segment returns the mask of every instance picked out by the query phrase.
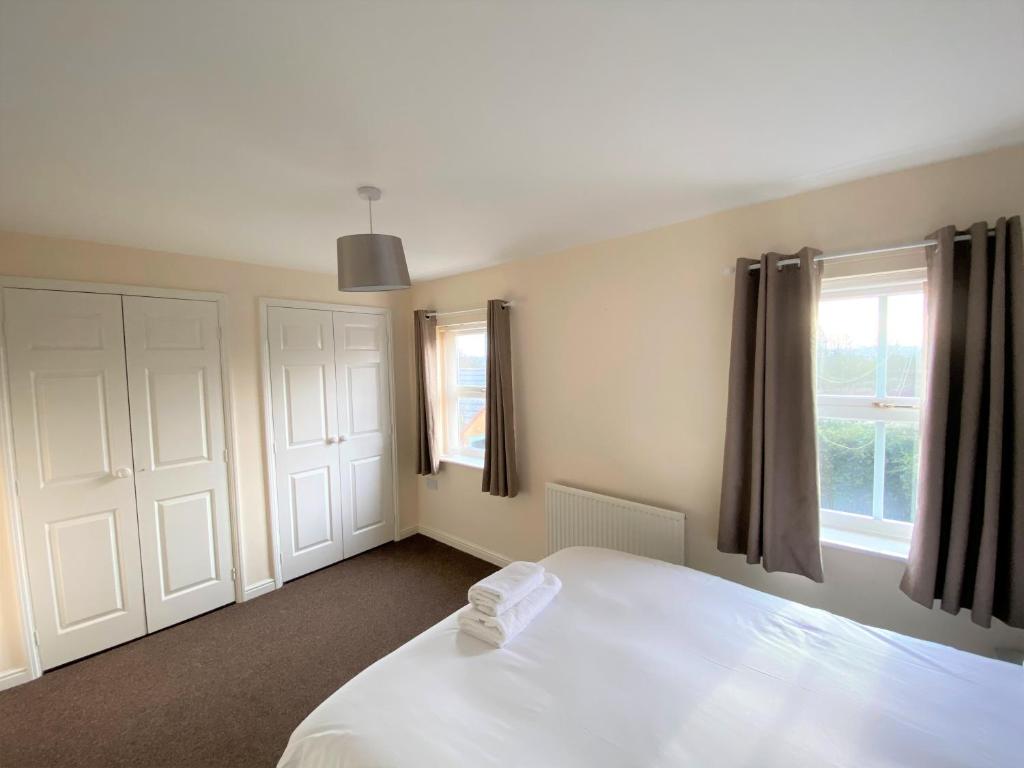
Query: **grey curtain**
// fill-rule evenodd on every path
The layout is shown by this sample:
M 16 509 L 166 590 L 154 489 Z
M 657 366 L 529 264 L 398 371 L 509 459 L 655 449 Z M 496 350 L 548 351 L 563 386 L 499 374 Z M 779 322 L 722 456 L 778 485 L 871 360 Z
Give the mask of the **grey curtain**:
M 518 493 L 512 376 L 510 313 L 503 300 L 489 300 L 487 304 L 486 430 L 482 490 L 496 496 L 513 497 Z
M 814 340 L 817 306 L 821 280 L 820 265 L 812 259 L 820 252 L 806 247 L 793 256 L 769 253 L 760 260 L 761 269 L 750 272 L 751 259 L 737 260 L 726 436 L 717 549 L 723 552 L 745 554 L 748 564 L 762 563 L 765 570 L 798 573 L 820 583 L 823 579 L 820 543 L 815 411 Z M 779 260 L 797 258 L 800 264 L 778 267 Z
M 922 417 L 921 466 L 918 490 L 919 501 L 908 563 L 900 588 L 914 600 L 931 608 L 936 598 L 944 610 L 954 613 L 969 607 L 973 622 L 988 627 L 993 616 L 1014 627 L 1024 627 L 1024 256 L 1020 216 L 999 220 L 990 236 L 985 222 L 972 225 L 968 239 L 957 243 L 955 227 L 947 226 L 931 236 L 938 244 L 927 249 L 928 377 Z
M 414 315 L 414 336 L 416 379 L 417 459 L 417 474 L 423 475 L 436 474 L 440 466 L 435 417 L 438 400 L 437 351 L 437 326 L 436 315 L 430 314 L 425 310 L 415 310 Z

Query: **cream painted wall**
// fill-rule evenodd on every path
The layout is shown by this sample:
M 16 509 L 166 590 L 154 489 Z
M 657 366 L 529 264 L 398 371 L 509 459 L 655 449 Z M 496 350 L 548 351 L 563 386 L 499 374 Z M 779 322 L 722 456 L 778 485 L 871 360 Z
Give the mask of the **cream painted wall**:
M 262 439 L 263 431 L 260 386 L 258 298 L 265 296 L 361 305 L 391 306 L 402 302 L 397 294 L 339 294 L 333 275 L 264 267 L 213 259 L 0 232 L 0 275 L 37 277 L 222 292 L 228 297 L 228 339 L 236 437 L 242 560 L 247 588 L 272 578 Z M 3 509 L 0 528 L 0 677 L 7 671 L 25 666 L 25 652 L 20 639 L 19 602 L 14 583 L 7 527 L 7 510 Z M 407 424 L 411 418 L 405 411 L 408 402 L 405 360 L 410 359 L 409 332 L 397 332 L 404 321 L 402 312 L 393 314 L 396 400 L 396 424 Z M 415 525 L 415 487 L 412 474 L 400 469 L 399 513 L 401 526 Z M 399 467 L 411 466 L 411 441 L 399 441 Z
M 963 616 L 953 617 L 915 605 L 896 589 L 902 565 L 891 560 L 826 548 L 824 585 L 782 574 L 771 575 L 714 549 L 724 427 L 732 284 L 721 272 L 737 258 L 770 250 L 793 251 L 805 244 L 832 250 L 917 239 L 938 226 L 1024 212 L 1024 146 L 852 183 L 720 214 L 637 235 L 422 284 L 399 294 L 340 295 L 332 276 L 82 242 L 0 232 L 0 274 L 217 291 L 229 297 L 229 334 L 246 587 L 270 578 L 259 375 L 257 297 L 264 296 L 392 306 L 399 451 L 400 527 L 424 526 L 506 556 L 536 558 L 544 554 L 543 483 L 553 480 L 682 510 L 688 514 L 688 561 L 694 567 L 869 623 L 985 653 L 1001 646 L 1024 647 L 1024 632 L 1001 627 L 982 631 Z M 512 298 L 522 489 L 517 499 L 495 499 L 479 492 L 480 471 L 446 464 L 433 491 L 413 475 L 415 439 L 410 328 L 412 308 L 475 308 L 491 297 Z M 4 509 L 0 535 L 0 676 L 25 664 Z
M 964 225 L 1024 211 L 1024 146 L 855 182 L 719 214 L 641 234 L 415 285 L 405 307 L 450 310 L 482 306 L 488 297 L 513 299 L 514 367 L 522 491 L 516 499 L 499 499 L 480 493 L 480 470 L 444 464 L 436 491 L 417 481 L 419 524 L 511 558 L 537 558 L 545 554 L 543 487 L 550 480 L 686 511 L 689 565 L 758 588 L 872 624 L 986 654 L 1003 645 L 1024 648 L 1024 632 L 1001 625 L 984 631 L 965 617 L 930 611 L 910 601 L 897 589 L 903 563 L 827 547 L 824 553 L 826 580 L 821 586 L 796 576 L 769 573 L 715 549 L 723 448 L 733 280 L 722 273 L 735 259 L 773 250 L 792 253 L 805 244 L 831 251 L 917 240 L 944 224 Z M 403 439 L 413 439 L 412 393 L 407 393 Z

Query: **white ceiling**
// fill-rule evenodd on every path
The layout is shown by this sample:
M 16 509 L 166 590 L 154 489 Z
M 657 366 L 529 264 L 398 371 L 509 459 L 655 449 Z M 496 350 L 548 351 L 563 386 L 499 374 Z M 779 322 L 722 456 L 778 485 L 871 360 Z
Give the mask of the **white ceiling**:
M 368 182 L 384 188 L 384 199 L 375 209 L 378 230 L 403 236 L 414 279 L 446 274 L 642 230 L 839 181 L 1024 140 L 1024 1 L 748 2 L 528 2 L 341 2 L 0 0 L 0 228 L 332 272 L 336 236 L 366 230 L 365 209 L 353 189 Z

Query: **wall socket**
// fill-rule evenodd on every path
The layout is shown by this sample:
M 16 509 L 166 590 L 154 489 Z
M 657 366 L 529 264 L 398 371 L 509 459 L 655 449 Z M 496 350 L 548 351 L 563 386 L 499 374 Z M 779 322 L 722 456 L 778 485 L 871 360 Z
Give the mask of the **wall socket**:
M 425 482 L 427 489 L 432 490 L 437 490 L 438 486 L 437 477 L 432 475 L 428 475 Z

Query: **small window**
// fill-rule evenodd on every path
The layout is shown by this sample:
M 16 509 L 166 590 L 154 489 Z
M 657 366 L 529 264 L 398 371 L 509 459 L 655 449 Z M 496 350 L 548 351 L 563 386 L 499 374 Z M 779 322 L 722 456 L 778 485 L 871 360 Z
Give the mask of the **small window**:
M 439 325 L 439 338 L 441 382 L 442 392 L 443 458 L 479 465 L 483 463 L 486 428 L 486 373 L 487 343 L 485 322 L 468 322 L 450 325 Z
M 816 371 L 818 452 L 823 526 L 827 529 L 908 541 L 914 520 L 920 444 L 919 435 L 920 407 L 924 382 L 925 303 L 923 270 L 909 270 L 889 274 L 825 280 L 819 304 Z

